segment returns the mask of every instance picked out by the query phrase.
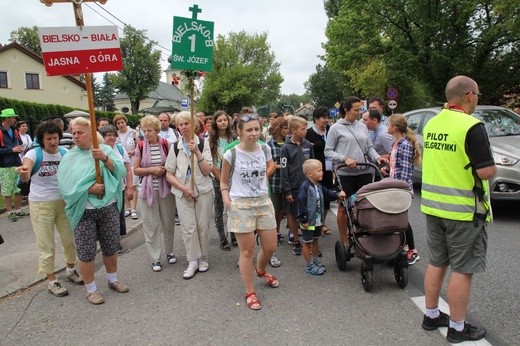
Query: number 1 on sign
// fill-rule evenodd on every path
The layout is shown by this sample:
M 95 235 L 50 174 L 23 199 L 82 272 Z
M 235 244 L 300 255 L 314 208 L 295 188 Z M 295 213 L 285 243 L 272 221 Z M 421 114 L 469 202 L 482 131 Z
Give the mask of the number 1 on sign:
M 196 36 L 197 35 L 193 34 L 187 38 L 191 41 L 191 51 L 192 53 L 195 52 L 195 40 Z

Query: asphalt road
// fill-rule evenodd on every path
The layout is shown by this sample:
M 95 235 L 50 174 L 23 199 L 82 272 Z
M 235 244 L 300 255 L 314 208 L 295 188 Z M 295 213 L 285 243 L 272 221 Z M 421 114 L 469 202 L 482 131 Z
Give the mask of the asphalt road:
M 362 261 L 355 259 L 349 262 L 347 272 L 340 272 L 335 263 L 334 254 L 335 235 L 319 240 L 328 272 L 320 278 L 305 273 L 303 258 L 291 255 L 291 246 L 285 243 L 277 250 L 283 265 L 269 271 L 280 279 L 280 288 L 270 289 L 258 278 L 254 283 L 263 308 L 257 312 L 247 309 L 243 298 L 244 290 L 237 267 L 238 248 L 226 253 L 219 249 L 217 235 L 213 232 L 209 272 L 197 274 L 192 280 L 182 280 L 182 273 L 187 265 L 179 233 L 177 231 L 175 250 L 180 261 L 173 265 L 163 264 L 163 272 L 153 273 L 140 228 L 122 241 L 126 251 L 119 258 L 119 278 L 132 288 L 128 294 L 119 294 L 106 288 L 104 268 L 98 262 L 97 285 L 107 303 L 95 307 L 86 301 L 84 287 L 65 283 L 70 293 L 69 297 L 57 298 L 48 293 L 43 282 L 0 300 L 0 345 L 33 345 L 68 344 L 95 345 L 103 343 L 142 345 L 182 344 L 201 345 L 275 344 L 419 345 L 447 344 L 441 332 L 424 332 L 420 326 L 423 314 L 410 298 L 422 296 L 422 279 L 427 258 L 424 241 L 424 218 L 419 211 L 419 198 L 417 195 L 409 213 L 421 259 L 409 269 L 410 283 L 404 290 L 397 287 L 391 268 L 381 264 L 375 267 L 373 292 L 367 294 L 361 287 L 359 270 Z M 488 329 L 488 341 L 494 345 L 518 344 L 519 285 L 516 233 L 518 229 L 518 204 L 508 203 L 495 208 L 495 221 L 489 231 L 489 271 L 475 277 L 469 319 L 483 323 Z M 0 233 L 17 245 L 0 247 L 1 282 L 7 262 L 18 261 L 22 271 L 35 274 L 38 262 L 34 260 L 35 244 L 28 219 L 10 224 L 3 214 L 0 218 Z M 328 215 L 328 225 L 335 229 L 334 215 Z M 20 280 L 19 275 L 10 273 L 12 282 Z

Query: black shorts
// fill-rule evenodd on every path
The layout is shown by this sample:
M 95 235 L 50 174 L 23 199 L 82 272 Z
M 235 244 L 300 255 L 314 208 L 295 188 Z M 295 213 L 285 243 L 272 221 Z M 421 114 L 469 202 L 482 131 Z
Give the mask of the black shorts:
M 320 238 L 322 234 L 321 230 L 322 226 L 316 226 L 315 230 L 309 230 L 303 229 L 300 227 L 301 232 L 301 236 L 303 240 L 304 243 L 310 243 L 315 239 L 316 239 Z

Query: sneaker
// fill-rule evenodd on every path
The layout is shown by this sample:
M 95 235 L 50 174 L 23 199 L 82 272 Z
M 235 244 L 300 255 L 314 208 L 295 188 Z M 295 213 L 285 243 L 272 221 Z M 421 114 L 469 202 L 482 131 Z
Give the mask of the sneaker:
M 17 216 L 15 212 L 9 212 L 7 216 L 8 218 L 11 222 L 15 222 L 17 221 L 19 217 Z
M 293 245 L 294 245 L 294 238 L 291 232 L 289 232 L 288 235 L 288 244 Z
M 66 288 L 62 287 L 61 283 L 59 281 L 55 281 L 53 284 L 49 283 L 47 288 L 49 292 L 58 297 L 68 296 L 68 291 Z
M 29 216 L 31 214 L 27 212 L 26 212 L 22 209 L 21 208 L 19 212 L 15 212 L 16 216 L 21 217 L 25 216 Z
M 109 288 L 117 292 L 121 293 L 125 293 L 129 291 L 129 287 L 119 281 L 117 281 L 113 283 L 108 282 L 108 284 Z
M 276 255 L 277 254 L 273 254 L 271 257 L 270 261 L 270 265 L 273 267 L 280 267 L 281 265 L 281 261 L 279 259 Z
M 117 249 L 116 254 L 122 254 L 123 252 L 123 248 L 121 244 L 119 242 L 118 247 L 118 251 Z
M 206 261 L 201 261 L 203 260 L 199 261 L 198 270 L 200 272 L 207 272 L 209 269 L 209 263 Z
M 175 225 L 180 225 L 180 220 L 178 216 L 176 214 L 175 219 Z
M 315 262 L 313 262 L 315 266 L 325 269 L 323 270 L 326 271 L 326 266 L 323 264 L 317 259 L 315 260 L 313 261 Z
M 137 211 L 133 210 L 131 212 L 131 217 L 133 220 L 137 220 L 138 219 L 138 215 Z
M 176 256 L 172 253 L 167 255 L 167 259 L 169 264 L 174 264 L 178 261 L 177 260 Z
M 464 322 L 464 328 L 462 331 L 458 331 L 453 328 L 448 328 L 446 339 L 451 343 L 459 343 L 465 341 L 476 341 L 482 339 L 486 334 L 486 329 L 482 327 L 472 326 L 471 324 Z
M 91 303 L 95 305 L 103 304 L 105 302 L 103 298 L 99 293 L 98 291 L 93 291 L 95 292 L 88 293 L 87 296 L 87 300 Z
M 84 280 L 83 279 L 78 273 L 76 270 L 71 271 L 73 272 L 68 273 L 67 271 L 66 276 L 68 279 L 68 280 L 76 284 L 80 285 L 84 284 Z
M 407 257 L 408 265 L 412 265 L 416 263 L 420 258 L 416 250 L 409 250 L 407 253 Z
M 314 262 L 310 262 L 312 263 L 307 264 L 306 269 L 306 273 L 308 273 L 314 275 L 323 275 L 325 271 L 324 269 L 318 266 L 316 266 Z
M 300 256 L 302 252 L 301 248 L 301 244 L 298 242 L 293 245 L 293 252 L 292 250 L 293 255 L 298 256 Z
M 162 270 L 162 266 L 160 262 L 156 262 L 152 264 L 152 270 L 155 272 L 160 272 Z
M 125 218 L 126 217 L 130 216 L 131 212 L 131 210 L 130 209 L 126 209 L 124 213 Z
M 449 315 L 439 310 L 440 314 L 437 318 L 431 318 L 426 315 L 424 315 L 422 324 L 422 328 L 429 331 L 435 330 L 440 327 L 449 327 Z
M 195 275 L 198 270 L 198 266 L 199 267 L 197 263 L 190 263 L 188 267 L 184 272 L 183 274 L 183 278 L 186 280 L 190 279 Z

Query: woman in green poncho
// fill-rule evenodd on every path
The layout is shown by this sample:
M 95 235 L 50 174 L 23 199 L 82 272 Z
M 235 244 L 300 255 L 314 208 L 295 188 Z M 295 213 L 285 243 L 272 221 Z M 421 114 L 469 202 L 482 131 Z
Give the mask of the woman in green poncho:
M 76 118 L 72 123 L 72 133 L 75 146 L 63 157 L 58 170 L 58 182 L 60 191 L 66 203 L 66 213 L 74 233 L 80 272 L 83 277 L 87 291 L 87 299 L 93 304 L 102 304 L 104 300 L 97 290 L 94 274 L 95 268 L 96 242 L 99 241 L 107 274 L 108 287 L 116 291 L 122 293 L 128 292 L 128 287 L 117 279 L 117 253 L 119 242 L 119 212 L 122 207 L 121 185 L 126 174 L 126 170 L 121 160 L 118 159 L 116 154 L 109 146 L 101 144 L 97 150 L 93 148 L 91 125 L 89 120 L 82 118 Z M 100 160 L 100 167 L 102 180 L 101 184 L 96 183 L 95 160 Z

